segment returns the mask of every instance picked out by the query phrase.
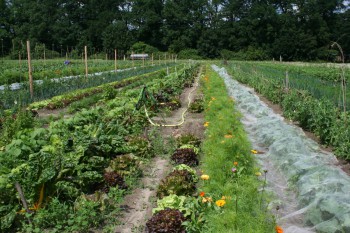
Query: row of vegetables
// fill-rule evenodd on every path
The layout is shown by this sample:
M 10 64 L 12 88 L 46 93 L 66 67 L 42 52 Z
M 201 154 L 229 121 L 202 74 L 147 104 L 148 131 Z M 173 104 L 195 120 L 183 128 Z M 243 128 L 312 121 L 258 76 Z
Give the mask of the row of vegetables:
M 47 79 L 47 78 L 42 80 L 42 83 L 34 83 L 33 92 L 33 97 L 31 97 L 29 84 L 28 82 L 22 83 L 21 89 L 13 91 L 8 85 L 4 90 L 0 91 L 0 109 L 9 109 L 15 107 L 19 105 L 25 106 L 35 102 L 43 100 L 74 91 L 81 89 L 85 89 L 94 87 L 108 83 L 122 80 L 128 78 L 148 73 L 153 72 L 166 67 L 172 66 L 175 64 L 171 64 L 167 65 L 163 64 L 159 65 L 145 67 L 133 69 L 124 70 L 121 72 L 109 72 L 101 74 L 89 76 L 89 77 L 82 76 L 62 78 L 57 80 Z
M 350 158 L 348 151 L 350 150 L 350 128 L 348 123 L 350 115 L 348 111 L 344 112 L 342 108 L 338 108 L 332 101 L 325 98 L 317 99 L 309 91 L 292 88 L 286 89 L 284 84 L 274 79 L 267 76 L 263 76 L 261 72 L 248 72 L 244 69 L 241 69 L 239 64 L 232 63 L 227 67 L 230 73 L 239 81 L 252 87 L 258 92 L 274 103 L 280 104 L 282 107 L 284 116 L 298 123 L 303 128 L 314 133 L 319 139 L 321 143 L 334 147 L 335 154 L 344 159 L 349 160 Z
M 243 71 L 252 75 L 259 75 L 264 77 L 264 78 L 283 86 L 287 89 L 297 89 L 306 91 L 314 97 L 318 99 L 329 99 L 337 107 L 342 108 L 343 104 L 342 91 L 342 75 L 347 80 L 349 80 L 348 73 L 348 69 L 344 68 L 344 76 L 342 68 L 331 67 L 299 66 L 290 64 L 265 62 L 236 62 L 235 64 Z M 350 98 L 349 87 L 345 86 L 347 98 Z M 327 74 L 332 74 L 332 78 L 328 78 Z M 345 104 L 349 109 L 350 104 L 345 102 Z
M 343 64 L 329 64 L 305 63 L 273 62 L 260 62 L 256 63 L 251 61 L 251 64 L 268 69 L 274 70 L 276 72 L 280 71 L 284 72 L 287 71 L 295 76 L 299 79 L 309 78 L 313 78 L 318 79 L 324 81 L 337 82 L 341 82 L 342 69 L 346 70 L 345 71 L 345 78 L 348 79 L 350 78 L 349 69 L 347 66 L 343 66 Z
M 48 79 L 59 78 L 63 76 L 68 76 L 85 75 L 85 66 L 84 61 L 80 60 L 48 59 L 50 60 L 32 60 L 33 80 L 41 80 Z M 0 85 L 28 81 L 28 64 L 26 60 L 19 61 L 13 60 L 2 60 L 1 62 L 2 64 L 0 70 Z M 105 71 L 109 71 L 114 70 L 115 66 L 114 60 L 88 60 L 88 67 L 89 73 L 93 73 Z M 118 69 L 123 69 L 132 67 L 133 64 L 132 61 L 120 61 L 120 59 L 117 63 Z M 134 65 L 139 67 L 142 65 L 142 61 L 135 61 Z
M 283 231 L 279 226 L 275 226 L 275 217 L 268 213 L 267 208 L 271 195 L 264 190 L 266 180 L 260 179 L 263 173 L 266 177 L 267 170 L 262 171 L 256 166 L 253 154 L 259 153 L 255 150 L 251 150 L 248 140 L 239 120 L 239 113 L 233 109 L 234 101 L 228 96 L 222 79 L 207 66 L 204 73 L 201 77 L 201 90 L 205 95 L 203 106 L 205 117 L 205 137 L 203 142 L 191 135 L 182 135 L 178 140 L 178 147 L 172 155 L 171 160 L 176 167 L 161 181 L 157 191 L 157 205 L 153 210 L 153 216 L 146 224 L 146 232 L 271 232 L 275 231 L 279 233 Z
M 141 165 L 156 154 L 152 141 L 153 134 L 144 135 L 144 129 L 147 125 L 147 120 L 144 113 L 136 110 L 135 105 L 139 96 L 141 82 L 131 88 L 126 88 L 116 93 L 110 101 L 106 100 L 95 108 L 84 110 L 68 119 L 61 119 L 50 123 L 47 128 L 33 127 L 32 119 L 28 117 L 20 117 L 21 113 L 17 115 L 16 121 L 21 130 L 13 132 L 11 140 L 0 148 L 0 212 L 1 222 L 0 229 L 4 232 L 41 232 L 45 231 L 56 232 L 85 232 L 92 228 L 104 225 L 107 230 L 117 222 L 118 206 L 123 196 L 131 189 L 137 179 L 142 173 Z M 167 76 L 154 74 L 153 78 L 142 79 L 154 96 L 161 93 L 166 93 L 168 100 L 181 93 L 183 86 L 189 84 L 198 67 L 192 66 L 183 68 Z M 133 81 L 140 82 L 139 78 Z M 147 105 L 154 104 L 146 102 Z

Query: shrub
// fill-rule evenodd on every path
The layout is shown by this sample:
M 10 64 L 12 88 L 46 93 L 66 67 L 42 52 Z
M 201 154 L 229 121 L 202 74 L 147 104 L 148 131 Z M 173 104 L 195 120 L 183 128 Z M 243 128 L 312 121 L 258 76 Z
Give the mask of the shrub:
M 234 58 L 235 57 L 235 53 L 232 51 L 225 49 L 221 50 L 220 53 L 221 57 L 225 60 L 229 60 Z
M 154 47 L 143 42 L 138 42 L 134 44 L 133 44 L 131 48 L 131 50 L 135 53 L 145 53 L 151 55 L 153 53 L 157 53 L 158 51 L 158 49 Z
M 191 59 L 198 60 L 202 59 L 201 55 L 200 57 L 197 50 L 195 49 L 184 49 L 179 52 L 178 57 L 180 59 Z

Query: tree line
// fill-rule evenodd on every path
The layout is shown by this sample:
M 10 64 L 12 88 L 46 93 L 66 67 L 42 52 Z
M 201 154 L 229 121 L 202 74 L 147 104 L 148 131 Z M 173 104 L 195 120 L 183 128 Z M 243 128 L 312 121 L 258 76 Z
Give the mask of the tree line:
M 348 1 L 330 0 L 189 0 L 56 0 L 0 0 L 0 34 L 2 55 L 17 54 L 23 47 L 26 40 L 30 40 L 32 45 L 45 45 L 45 48 L 59 53 L 63 51 L 81 51 L 86 44 L 92 53 L 109 53 L 112 48 L 128 52 L 136 42 L 142 42 L 152 49 L 176 53 L 183 57 L 202 58 L 230 58 L 260 60 L 267 59 L 300 60 L 334 60 L 339 52 L 329 46 L 335 41 L 342 46 L 345 53 L 350 53 L 350 11 L 347 6 Z

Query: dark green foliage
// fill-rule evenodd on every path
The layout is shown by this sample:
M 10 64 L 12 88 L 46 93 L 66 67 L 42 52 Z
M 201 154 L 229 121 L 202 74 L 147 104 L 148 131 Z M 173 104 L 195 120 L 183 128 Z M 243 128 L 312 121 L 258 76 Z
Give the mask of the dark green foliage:
M 131 52 L 132 51 L 135 53 L 144 53 L 148 54 L 151 59 L 151 55 L 157 53 L 158 51 L 158 49 L 143 42 L 138 42 L 134 44 L 133 44 L 131 48 Z
M 189 166 L 194 166 L 198 165 L 198 160 L 197 155 L 193 149 L 191 148 L 178 148 L 180 149 L 176 149 L 176 150 L 171 157 L 171 160 L 177 164 L 185 164 Z
M 179 196 L 184 195 L 192 195 L 196 189 L 194 180 L 193 179 L 192 175 L 189 171 L 185 170 L 176 170 L 172 172 L 167 176 L 167 177 L 162 180 L 158 188 L 157 192 L 157 196 L 158 198 L 162 198 L 171 194 L 175 194 Z
M 119 174 L 124 177 L 129 176 L 133 176 L 138 177 L 142 175 L 142 171 L 139 167 L 139 159 L 132 154 L 128 154 L 124 155 L 118 156 L 115 159 L 111 160 L 110 164 L 109 169 L 110 170 L 117 172 Z
M 185 220 L 185 218 L 182 213 L 178 210 L 174 209 L 166 209 L 160 211 L 154 215 L 151 219 L 147 221 L 146 226 L 146 231 L 149 233 L 159 233 L 163 232 L 172 233 L 184 233 L 186 232 L 184 226 L 182 226 L 182 224 Z
M 189 110 L 190 112 L 195 113 L 200 113 L 204 111 L 204 100 L 202 99 L 195 99 L 190 105 Z
M 108 85 L 104 90 L 103 94 L 103 98 L 106 100 L 110 100 L 114 98 L 115 98 L 115 95 L 116 97 L 118 91 L 112 86 Z
M 150 158 L 154 157 L 154 152 L 151 144 L 149 140 L 143 137 L 132 137 L 128 142 L 128 146 L 130 146 L 131 152 L 132 152 L 137 156 L 143 158 Z
M 194 60 L 202 59 L 199 55 L 197 50 L 195 49 L 185 49 L 180 51 L 178 57 L 179 55 L 179 59 L 196 59 Z
M 89 54 L 98 54 L 101 58 L 106 53 L 112 56 L 114 49 L 118 49 L 120 54 L 125 54 L 133 50 L 139 52 L 154 53 L 158 50 L 176 53 L 183 59 L 195 59 L 224 57 L 224 59 L 277 59 L 281 56 L 283 60 L 314 60 L 318 59 L 335 60 L 338 53 L 332 53 L 329 47 L 331 41 L 336 41 L 343 46 L 344 51 L 350 51 L 349 36 L 350 29 L 349 16 L 350 12 L 344 1 L 329 0 L 315 1 L 232 1 L 176 0 L 100 1 L 93 0 L 82 3 L 75 1 L 66 1 L 62 4 L 55 1 L 41 1 L 39 5 L 34 1 L 17 0 L 17 1 L 0 1 L 0 35 L 3 49 L 1 53 L 10 54 L 13 59 L 18 58 L 19 51 L 25 58 L 24 41 L 30 39 L 32 43 L 33 56 L 38 59 L 43 57 L 44 43 L 47 53 L 47 57 L 65 56 L 66 51 L 71 56 L 79 58 L 84 45 L 88 46 Z
M 194 146 L 199 147 L 200 143 L 201 143 L 200 139 L 195 136 L 196 135 L 190 134 L 184 134 L 186 135 L 181 135 L 181 136 L 177 138 L 177 143 L 179 148 L 180 147 L 183 145 L 187 145 L 189 144 Z
M 107 186 L 107 189 L 103 190 L 108 192 L 109 190 L 108 188 L 111 187 L 116 187 L 116 186 L 120 189 L 127 189 L 128 187 L 125 183 L 125 182 L 122 176 L 115 172 L 105 172 L 103 176 L 104 180 L 104 181 Z

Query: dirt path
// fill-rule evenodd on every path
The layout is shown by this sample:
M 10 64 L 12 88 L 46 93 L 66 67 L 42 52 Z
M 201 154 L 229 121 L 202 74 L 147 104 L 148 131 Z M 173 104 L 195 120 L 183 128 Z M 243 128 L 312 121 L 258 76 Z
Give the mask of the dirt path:
M 135 189 L 132 194 L 126 196 L 122 206 L 124 210 L 123 212 L 123 216 L 120 220 L 123 224 L 116 227 L 115 232 L 120 233 L 143 232 L 145 231 L 145 225 L 147 221 L 152 215 L 152 208 L 155 207 L 156 201 L 156 191 L 161 179 L 165 177 L 172 167 L 168 159 L 162 158 L 160 154 L 158 157 L 154 158 L 148 166 L 148 168 L 145 172 L 144 178 L 142 178 L 140 188 Z M 170 137 L 177 137 L 181 135 L 190 133 L 200 138 L 203 138 L 204 132 L 204 125 L 203 127 L 204 119 L 203 114 L 196 113 L 191 113 L 187 111 L 185 115 L 185 120 L 182 125 L 175 127 L 161 127 L 160 133 L 165 140 Z M 157 123 L 166 124 L 175 124 L 181 121 L 181 117 L 188 105 L 189 100 L 191 101 L 199 95 L 199 87 L 193 86 L 193 87 L 184 89 L 184 90 L 180 97 L 181 105 L 182 107 L 174 111 L 164 118 L 154 117 L 152 120 Z M 199 79 L 199 74 L 195 81 Z

